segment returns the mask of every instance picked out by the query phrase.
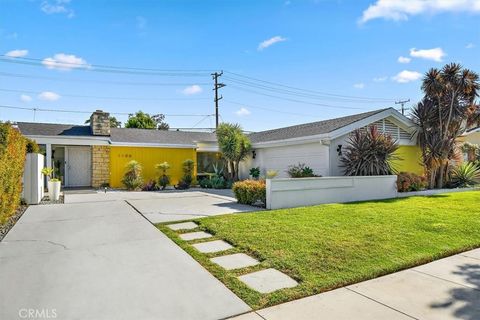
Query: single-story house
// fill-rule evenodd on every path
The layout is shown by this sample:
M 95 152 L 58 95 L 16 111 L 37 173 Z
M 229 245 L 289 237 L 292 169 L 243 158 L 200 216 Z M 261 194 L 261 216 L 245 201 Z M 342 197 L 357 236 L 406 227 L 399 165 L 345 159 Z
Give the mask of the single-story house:
M 177 183 L 182 175 L 182 162 L 188 158 L 197 162 L 196 173 L 200 174 L 205 170 L 211 170 L 211 165 L 218 157 L 218 150 L 215 134 L 211 133 L 119 128 L 110 128 L 109 113 L 98 110 L 91 115 L 90 125 L 73 125 L 41 123 L 18 122 L 17 126 L 22 134 L 36 141 L 44 151 L 46 158 L 46 166 L 55 168 L 65 187 L 97 187 L 107 184 L 115 188 L 122 187 L 121 180 L 125 171 L 125 165 L 132 160 L 137 160 L 142 164 L 144 180 L 154 179 L 156 175 L 155 164 L 166 161 L 171 164 L 170 174 L 172 183 Z
M 55 168 L 56 173 L 66 187 L 97 187 L 107 184 L 115 188 L 123 187 L 121 181 L 125 171 L 125 165 L 132 160 L 137 160 L 142 165 L 144 181 L 157 177 L 156 164 L 166 161 L 172 166 L 169 172 L 172 183 L 176 184 L 182 176 L 182 162 L 187 159 L 193 159 L 197 163 L 195 174 L 199 176 L 213 172 L 213 166 L 220 158 L 215 133 L 119 128 L 110 128 L 109 113 L 98 110 L 91 115 L 89 125 L 74 125 L 43 123 L 17 122 L 17 126 L 22 134 L 36 141 L 41 147 L 46 157 L 46 166 Z M 288 166 L 300 163 L 304 163 L 312 168 L 316 174 L 324 176 L 343 175 L 339 160 L 343 149 L 348 143 L 348 137 L 353 130 L 373 125 L 393 136 L 400 146 L 398 154 L 402 160 L 395 164 L 398 171 L 407 171 L 422 174 L 423 169 L 420 163 L 421 152 L 416 144 L 415 125 L 407 118 L 392 108 L 388 108 L 334 119 L 309 123 L 249 134 L 253 148 L 246 160 L 241 163 L 240 174 L 241 178 L 247 178 L 252 167 L 260 167 L 263 174 L 268 170 L 277 170 L 280 177 L 285 177 Z
M 394 164 L 398 171 L 405 171 L 423 174 L 423 168 L 420 162 L 421 156 L 421 150 L 416 144 L 415 125 L 411 120 L 392 108 L 387 108 L 338 118 L 303 124 L 249 134 L 254 149 L 248 159 L 241 164 L 240 175 L 243 179 L 248 177 L 250 168 L 258 166 L 263 174 L 268 170 L 276 170 L 279 177 L 286 177 L 288 166 L 300 163 L 304 163 L 313 169 L 315 174 L 325 176 L 336 176 L 343 175 L 339 160 L 343 149 L 348 143 L 348 137 L 354 130 L 374 125 L 382 132 L 390 134 L 400 146 L 396 154 L 402 159 Z

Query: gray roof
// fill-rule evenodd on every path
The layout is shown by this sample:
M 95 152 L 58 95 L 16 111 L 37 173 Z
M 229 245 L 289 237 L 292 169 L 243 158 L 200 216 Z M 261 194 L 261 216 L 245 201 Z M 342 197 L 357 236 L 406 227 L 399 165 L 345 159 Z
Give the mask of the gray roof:
M 121 143 L 121 142 L 130 143 L 150 143 L 173 144 L 193 144 L 199 141 L 216 141 L 216 137 L 214 133 L 199 132 L 177 131 L 154 130 L 148 129 L 139 129 L 117 128 L 111 128 L 111 141 Z
M 30 135 L 53 136 L 92 136 L 91 131 L 89 126 L 81 125 L 58 124 L 46 123 L 17 122 L 17 125 L 20 131 L 24 135 Z
M 309 123 L 275 129 L 253 133 L 249 135 L 252 143 L 275 141 L 308 136 L 312 136 L 320 134 L 326 134 L 371 116 L 389 109 L 389 108 L 382 109 L 358 114 L 332 119 Z
M 111 128 L 111 134 L 110 138 L 113 143 L 149 143 L 166 144 L 191 145 L 199 141 L 216 141 L 216 137 L 214 133 L 199 132 L 173 131 L 142 129 L 118 128 Z M 73 136 L 77 137 L 88 136 L 93 136 L 89 125 L 71 125 L 63 124 L 41 123 L 18 122 L 17 125 L 21 133 L 28 136 L 34 135 L 41 136 Z

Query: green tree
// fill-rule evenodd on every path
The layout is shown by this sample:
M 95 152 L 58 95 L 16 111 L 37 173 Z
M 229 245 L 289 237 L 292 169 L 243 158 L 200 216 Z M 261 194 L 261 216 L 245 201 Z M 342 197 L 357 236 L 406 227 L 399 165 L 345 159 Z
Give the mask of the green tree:
M 141 112 L 143 111 L 139 111 L 134 114 L 130 114 L 126 123 L 125 124 L 125 128 L 133 128 L 148 129 L 169 130 L 169 125 L 165 121 L 165 115 L 161 114 L 151 115 L 147 113 Z
M 474 101 L 480 89 L 479 75 L 468 69 L 464 69 L 460 64 L 452 63 L 444 66 L 441 70 L 433 68 L 426 73 L 421 87 L 424 92 L 424 98 L 413 110 L 413 119 L 417 126 L 418 142 L 422 150 L 422 160 L 428 176 L 430 188 L 443 188 L 446 182 L 452 162 L 457 157 L 457 138 L 463 133 L 466 123 L 470 124 L 478 120 L 479 108 Z
M 113 128 L 121 128 L 121 121 L 117 120 L 116 117 L 112 116 L 110 116 L 109 119 L 110 123 L 110 127 Z M 85 122 L 85 124 L 89 124 L 90 123 L 90 119 L 87 119 Z
M 217 129 L 216 134 L 220 150 L 227 161 L 228 166 L 231 177 L 234 180 L 238 180 L 238 171 L 240 162 L 245 159 L 251 149 L 251 143 L 248 137 L 244 134 L 240 125 L 239 124 L 221 123 Z

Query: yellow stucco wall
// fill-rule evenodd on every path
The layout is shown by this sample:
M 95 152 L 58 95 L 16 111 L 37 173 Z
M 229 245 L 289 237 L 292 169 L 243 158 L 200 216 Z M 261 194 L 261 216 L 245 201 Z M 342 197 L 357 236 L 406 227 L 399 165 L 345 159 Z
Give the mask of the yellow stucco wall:
M 168 172 L 171 180 L 171 184 L 176 184 L 183 174 L 182 169 L 182 162 L 187 159 L 192 159 L 196 164 L 196 149 L 174 148 L 140 147 L 116 147 L 112 146 L 110 153 L 110 186 L 114 188 L 123 188 L 121 180 L 125 172 L 125 167 L 128 162 L 132 160 L 138 161 L 143 167 L 142 175 L 145 182 L 151 179 L 156 179 L 158 175 L 155 165 L 165 161 L 169 163 L 171 167 Z
M 411 146 L 401 145 L 395 154 L 401 159 L 394 162 L 394 166 L 397 172 L 410 172 L 415 173 L 419 175 L 424 175 L 424 169 L 421 163 L 421 150 L 419 146 Z

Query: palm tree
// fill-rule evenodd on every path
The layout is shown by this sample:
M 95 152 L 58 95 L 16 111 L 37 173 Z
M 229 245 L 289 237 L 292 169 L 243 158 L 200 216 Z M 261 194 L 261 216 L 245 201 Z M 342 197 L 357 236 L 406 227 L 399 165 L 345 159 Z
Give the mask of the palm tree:
M 443 187 L 449 168 L 449 162 L 456 157 L 456 139 L 464 130 L 468 122 L 478 122 L 478 106 L 473 105 L 480 89 L 479 77 L 476 73 L 464 68 L 459 64 L 452 63 L 446 65 L 440 70 L 432 68 L 425 75 L 422 86 L 425 95 L 423 99 L 416 107 L 413 112 L 413 118 L 418 126 L 418 141 L 422 149 L 424 165 L 429 175 L 430 187 Z
M 251 143 L 248 137 L 244 134 L 240 124 L 221 123 L 217 129 L 216 134 L 220 150 L 227 161 L 229 170 L 231 175 L 231 179 L 238 180 L 239 163 L 246 158 L 251 148 Z

